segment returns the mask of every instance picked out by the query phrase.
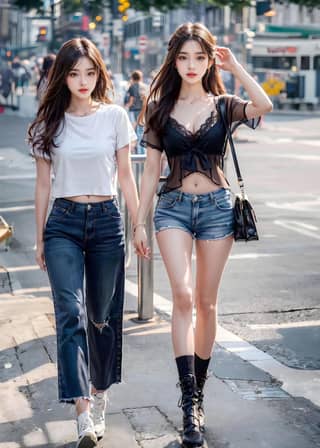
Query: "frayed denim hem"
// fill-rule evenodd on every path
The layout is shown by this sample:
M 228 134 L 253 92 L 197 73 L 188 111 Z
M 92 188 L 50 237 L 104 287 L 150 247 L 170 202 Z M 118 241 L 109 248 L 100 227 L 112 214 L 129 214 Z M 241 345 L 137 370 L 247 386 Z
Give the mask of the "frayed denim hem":
M 209 241 L 222 240 L 227 238 L 233 235 L 234 235 L 234 231 L 233 231 L 229 233 L 220 237 L 212 237 L 214 238 L 207 237 L 195 238 L 196 240 L 201 241 Z
M 158 228 L 155 229 L 155 233 L 157 234 L 165 230 L 176 229 L 176 230 L 180 230 L 184 232 L 189 234 L 192 238 L 193 236 L 193 234 L 188 230 L 182 227 L 177 226 L 173 226 L 169 225 L 167 226 L 162 226 Z
M 60 398 L 59 401 L 60 403 L 71 404 L 75 404 L 77 400 L 82 399 L 89 401 L 93 401 L 93 399 L 90 395 L 90 397 L 82 396 L 78 396 L 80 397 L 66 398 Z

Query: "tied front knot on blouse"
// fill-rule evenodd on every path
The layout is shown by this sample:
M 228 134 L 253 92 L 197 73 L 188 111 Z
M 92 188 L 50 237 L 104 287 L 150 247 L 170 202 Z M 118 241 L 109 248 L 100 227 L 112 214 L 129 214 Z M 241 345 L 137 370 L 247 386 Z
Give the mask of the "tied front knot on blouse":
M 248 102 L 234 95 L 224 95 L 214 99 L 214 108 L 208 117 L 201 125 L 197 131 L 193 133 L 171 116 L 170 115 L 164 129 L 163 133 L 160 138 L 155 129 L 148 128 L 148 119 L 155 106 L 155 102 L 149 103 L 146 115 L 146 127 L 141 144 L 145 147 L 149 147 L 161 151 L 165 151 L 168 161 L 170 172 L 165 183 L 160 192 L 167 192 L 181 187 L 183 178 L 195 172 L 198 172 L 206 176 L 216 184 L 220 185 L 220 176 L 216 168 L 223 166 L 223 159 L 225 150 L 226 134 L 226 130 L 218 111 L 217 104 L 220 98 L 224 98 L 226 106 L 227 118 L 229 126 L 234 122 L 242 122 L 254 129 L 258 123 L 256 120 L 248 120 L 245 111 Z
M 186 171 L 192 172 L 196 172 L 197 170 L 197 159 L 202 169 L 202 170 L 206 171 L 210 170 L 210 163 L 206 154 L 203 154 L 199 148 L 195 145 L 191 150 L 184 155 L 182 162 L 182 169 Z

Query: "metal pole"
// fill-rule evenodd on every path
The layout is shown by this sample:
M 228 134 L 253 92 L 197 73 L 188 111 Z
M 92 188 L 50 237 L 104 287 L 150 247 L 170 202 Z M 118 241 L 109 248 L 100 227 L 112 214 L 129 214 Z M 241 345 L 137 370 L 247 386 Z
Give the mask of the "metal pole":
M 142 322 L 150 320 L 153 318 L 154 311 L 153 306 L 154 306 L 153 295 L 153 259 L 151 254 L 151 260 L 146 260 L 138 257 L 137 264 L 138 286 L 138 317 L 135 322 Z M 136 163 L 135 172 L 135 176 L 138 192 L 140 189 L 140 183 L 142 172 L 142 163 L 147 159 L 145 155 L 134 154 L 131 157 L 132 162 Z M 148 245 L 151 250 L 152 255 L 153 253 L 153 211 L 151 210 L 146 219 L 146 231 L 148 239 Z
M 50 47 L 51 51 L 53 51 L 55 47 L 55 5 L 54 1 L 56 0 L 50 0 L 50 11 L 51 29 L 51 38 Z
M 154 287 L 153 282 L 153 259 L 151 254 L 151 260 L 142 259 L 140 256 L 138 259 L 138 321 L 144 321 L 149 320 L 153 318 L 154 310 L 153 291 Z M 153 215 L 152 211 L 148 215 L 146 221 L 146 231 L 148 238 L 148 244 L 153 254 L 153 221 L 152 216 Z

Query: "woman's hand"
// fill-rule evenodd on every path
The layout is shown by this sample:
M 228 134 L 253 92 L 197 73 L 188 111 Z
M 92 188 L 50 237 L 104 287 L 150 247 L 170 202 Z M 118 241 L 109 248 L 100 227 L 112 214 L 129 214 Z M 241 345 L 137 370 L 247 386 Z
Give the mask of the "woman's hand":
M 146 259 L 150 259 L 151 251 L 149 247 L 148 247 L 146 231 L 145 232 L 145 227 L 141 225 L 138 225 L 134 230 L 134 238 L 133 242 L 135 249 L 136 254 Z
M 230 49 L 225 47 L 216 47 L 216 66 L 221 69 L 226 71 L 233 72 L 239 65 L 239 63 L 234 55 Z
M 46 267 L 44 255 L 44 243 L 42 242 L 36 244 L 36 261 L 39 266 L 41 270 L 46 271 Z

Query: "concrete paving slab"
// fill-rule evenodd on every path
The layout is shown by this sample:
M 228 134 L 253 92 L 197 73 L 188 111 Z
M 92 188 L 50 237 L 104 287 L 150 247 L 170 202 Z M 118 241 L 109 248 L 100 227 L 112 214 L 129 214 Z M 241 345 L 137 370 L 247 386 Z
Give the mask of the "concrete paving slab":
M 11 422 L 18 422 L 25 419 L 32 418 L 33 414 L 30 403 L 27 389 L 24 381 L 21 377 L 17 377 L 13 380 L 7 381 L 1 384 L 0 385 L 0 390 L 1 402 L 2 404 L 0 408 L 0 426 L 7 424 Z M 2 432 L 3 436 L 4 436 L 5 432 Z M 2 437 L 0 434 L 0 442 Z
M 121 447 L 130 448 L 138 448 L 139 446 L 136 440 L 134 431 L 128 420 L 127 416 L 123 413 L 117 413 L 108 415 L 107 420 L 107 428 L 103 439 L 99 443 L 99 448 L 117 448 Z
M 210 363 L 210 369 L 213 373 L 213 374 L 219 378 L 224 379 L 253 380 L 265 382 L 270 382 L 272 378 L 271 376 L 262 370 L 254 366 L 250 363 L 216 344 L 214 351 L 214 355 Z

